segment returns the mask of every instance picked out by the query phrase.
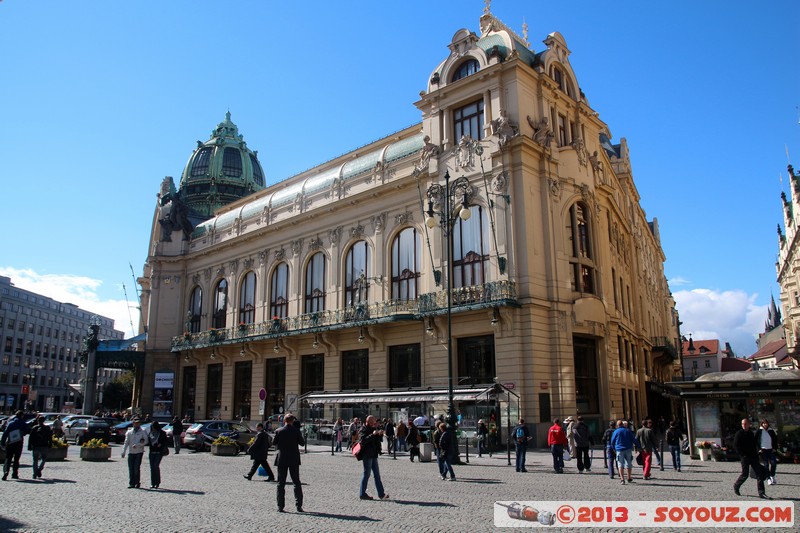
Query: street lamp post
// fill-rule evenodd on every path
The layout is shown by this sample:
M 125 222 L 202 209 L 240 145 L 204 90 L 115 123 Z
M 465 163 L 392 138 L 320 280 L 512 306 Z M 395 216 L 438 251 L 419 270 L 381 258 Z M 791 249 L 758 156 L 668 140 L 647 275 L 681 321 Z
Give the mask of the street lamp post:
M 45 366 L 39 363 L 30 364 L 30 368 L 34 371 L 32 382 L 32 386 L 30 387 L 29 398 L 33 404 L 34 410 L 36 410 L 36 404 L 38 400 L 38 371 Z
M 447 274 L 446 279 L 447 327 L 448 396 L 447 421 L 448 427 L 455 429 L 456 415 L 454 401 L 453 378 L 452 329 L 452 277 L 453 273 L 452 262 L 453 231 L 454 225 L 459 219 L 466 221 L 471 215 L 468 205 L 471 188 L 468 179 L 462 176 L 456 179 L 451 186 L 449 172 L 445 172 L 444 185 L 436 184 L 430 186 L 426 193 L 428 200 L 428 208 L 426 214 L 426 224 L 428 228 L 432 229 L 438 224 L 442 230 L 446 255 Z M 457 214 L 453 212 L 456 195 L 460 195 L 460 207 Z

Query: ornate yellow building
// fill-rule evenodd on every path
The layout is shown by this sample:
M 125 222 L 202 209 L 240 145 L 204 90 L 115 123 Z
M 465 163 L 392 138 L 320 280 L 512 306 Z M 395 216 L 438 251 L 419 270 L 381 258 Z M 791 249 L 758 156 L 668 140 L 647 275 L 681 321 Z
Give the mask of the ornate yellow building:
M 609 418 L 671 415 L 662 384 L 671 380 L 677 356 L 677 316 L 665 276 L 657 220 L 648 220 L 638 201 L 626 139 L 612 145 L 610 132 L 579 87 L 565 39 L 557 32 L 547 36 L 539 52 L 487 11 L 481 16 L 479 33 L 459 29 L 448 45 L 450 52 L 434 69 L 417 103 L 422 122 L 266 188 L 257 155 L 249 150 L 228 116 L 190 158 L 177 189 L 166 179 L 153 223 L 150 250 L 141 281 L 148 339 L 141 408 L 162 417 L 174 412 L 205 417 L 259 419 L 289 409 L 323 419 L 367 410 L 381 416 L 443 412 L 448 381 L 448 320 L 446 287 L 452 284 L 452 377 L 463 426 L 482 416 L 504 423 L 522 414 L 529 424 L 547 428 L 552 417 L 581 413 L 599 434 Z M 439 214 L 439 224 L 425 224 L 428 213 Z M 263 414 L 257 397 L 266 391 Z

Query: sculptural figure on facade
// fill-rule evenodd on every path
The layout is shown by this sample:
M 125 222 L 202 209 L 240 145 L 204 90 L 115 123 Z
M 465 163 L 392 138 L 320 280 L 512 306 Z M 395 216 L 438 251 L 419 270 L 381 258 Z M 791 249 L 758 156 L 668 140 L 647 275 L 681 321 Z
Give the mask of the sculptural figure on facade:
M 183 230 L 183 240 L 189 240 L 193 229 L 192 225 L 188 218 L 189 212 L 188 206 L 184 202 L 180 191 L 176 191 L 172 177 L 167 176 L 162 182 L 160 195 L 158 195 L 159 201 L 159 218 L 158 220 L 162 230 L 161 235 L 161 241 L 167 242 L 171 242 L 171 235 L 172 231 Z
M 463 135 L 455 149 L 456 163 L 458 167 L 465 168 L 473 165 L 473 154 L 475 142 L 470 135 Z
M 432 139 L 427 134 L 424 138 L 424 145 L 420 153 L 420 156 L 415 168 L 416 173 L 418 174 L 428 169 L 431 157 L 439 154 L 439 147 L 429 141 Z
M 491 122 L 492 129 L 492 133 L 498 136 L 498 144 L 502 150 L 510 140 L 518 134 L 518 129 L 508 117 L 505 109 L 501 109 L 499 117 Z
M 534 121 L 533 117 L 527 116 L 527 121 L 534 131 L 533 130 L 532 138 L 536 143 L 548 149 L 554 136 L 554 134 L 549 124 L 549 119 L 545 116 L 538 121 Z

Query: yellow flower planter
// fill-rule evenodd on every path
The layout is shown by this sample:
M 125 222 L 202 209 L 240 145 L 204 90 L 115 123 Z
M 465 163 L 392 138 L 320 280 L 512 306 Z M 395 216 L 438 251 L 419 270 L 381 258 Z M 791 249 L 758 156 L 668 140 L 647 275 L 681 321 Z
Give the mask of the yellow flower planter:
M 230 456 L 234 456 L 238 454 L 238 446 L 234 445 L 221 445 L 211 444 L 211 455 Z
M 707 461 L 711 460 L 711 451 L 710 449 L 702 448 L 698 448 L 698 450 L 699 456 L 701 461 Z
M 49 448 L 47 455 L 47 461 L 62 461 L 66 459 L 68 451 L 68 447 L 62 447 L 56 448 L 52 447 L 54 448 Z
M 81 447 L 80 452 L 80 459 L 87 461 L 105 461 L 109 459 L 111 455 L 111 447 L 99 448 L 91 448 Z

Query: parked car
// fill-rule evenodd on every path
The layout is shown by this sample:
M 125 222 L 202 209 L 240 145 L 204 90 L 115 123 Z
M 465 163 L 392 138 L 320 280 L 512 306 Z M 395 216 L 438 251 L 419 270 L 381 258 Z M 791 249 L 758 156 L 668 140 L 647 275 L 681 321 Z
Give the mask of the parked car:
M 218 437 L 221 433 L 236 432 L 239 434 L 237 441 L 240 450 L 246 449 L 251 438 L 255 437 L 255 432 L 246 425 L 242 423 L 235 421 L 205 420 L 207 421 L 199 421 L 193 424 L 186 430 L 183 442 L 185 447 L 199 451 L 209 450 L 212 441 Z
M 172 424 L 168 424 L 162 427 L 162 429 L 165 433 L 168 440 L 169 446 L 174 446 L 174 442 L 173 438 L 174 430 Z M 183 443 L 183 439 L 185 435 L 185 430 L 182 423 L 180 428 L 179 428 L 181 440 L 181 443 Z
M 108 444 L 111 436 L 110 427 L 108 423 L 103 420 L 83 419 L 79 419 L 74 421 L 70 424 L 69 428 L 65 428 L 65 435 L 67 440 L 73 439 L 78 446 L 89 440 L 97 438 Z
M 124 441 L 125 434 L 130 426 L 133 424 L 129 421 L 124 421 L 110 427 L 110 440 L 115 443 L 122 444 Z

